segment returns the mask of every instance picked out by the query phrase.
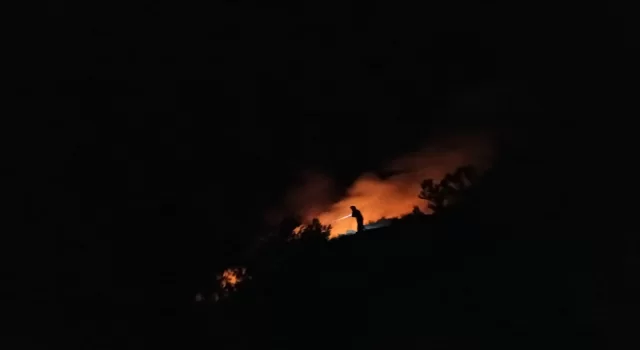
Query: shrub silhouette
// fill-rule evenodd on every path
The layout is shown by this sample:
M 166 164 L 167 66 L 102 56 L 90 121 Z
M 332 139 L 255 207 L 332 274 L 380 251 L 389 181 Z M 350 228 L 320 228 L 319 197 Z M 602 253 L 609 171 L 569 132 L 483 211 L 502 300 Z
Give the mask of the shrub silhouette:
M 299 217 L 291 216 L 282 220 L 277 230 L 275 240 L 280 241 L 287 242 L 295 238 L 296 234 L 295 233 L 296 229 L 301 226 L 302 223 Z
M 454 203 L 464 191 L 471 187 L 477 180 L 477 173 L 473 167 L 469 166 L 458 167 L 455 172 L 446 174 L 440 182 L 436 184 L 433 179 L 424 180 L 421 184 L 422 189 L 418 196 L 428 201 L 428 207 L 435 213 L 441 212 L 447 206 Z
M 316 217 L 310 223 L 302 227 L 298 234 L 299 236 L 298 238 L 305 241 L 326 241 L 330 237 L 331 225 L 323 225 Z

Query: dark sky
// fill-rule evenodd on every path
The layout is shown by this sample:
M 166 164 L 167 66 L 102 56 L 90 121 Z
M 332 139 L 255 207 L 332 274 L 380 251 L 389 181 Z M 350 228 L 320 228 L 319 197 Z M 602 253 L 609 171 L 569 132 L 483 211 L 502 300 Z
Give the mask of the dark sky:
M 602 89 L 630 58 L 624 54 L 633 42 L 624 8 L 583 8 L 505 3 L 489 5 L 472 2 L 443 2 L 419 8 L 381 1 L 251 2 L 241 1 L 223 2 L 213 1 L 196 5 L 156 2 L 140 5 L 50 2 L 45 18 L 23 22 L 16 37 L 20 78 L 18 85 L 20 109 L 5 130 L 13 178 L 28 194 L 25 200 L 36 220 L 58 227 L 82 225 L 85 230 L 112 225 L 133 238 L 150 223 L 157 228 L 168 222 L 196 240 L 211 234 L 225 242 L 233 241 L 240 231 L 253 231 L 264 208 L 274 204 L 300 170 L 311 169 L 327 172 L 346 185 L 358 175 L 419 146 L 440 130 L 543 124 L 530 114 L 587 99 L 588 84 Z M 506 89 L 509 103 L 491 106 L 489 101 Z M 459 101 L 481 100 L 479 109 Z

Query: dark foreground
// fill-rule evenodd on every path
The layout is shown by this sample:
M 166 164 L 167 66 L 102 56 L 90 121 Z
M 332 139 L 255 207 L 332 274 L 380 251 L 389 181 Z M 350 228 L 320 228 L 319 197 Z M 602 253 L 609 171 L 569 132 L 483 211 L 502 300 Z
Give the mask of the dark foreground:
M 344 347 L 361 349 L 379 347 L 418 348 L 472 348 L 537 349 L 551 346 L 565 348 L 624 348 L 631 343 L 635 323 L 632 316 L 638 311 L 639 267 L 637 239 L 631 226 L 623 226 L 624 215 L 586 218 L 587 201 L 545 202 L 545 182 L 518 184 L 519 161 L 511 160 L 508 167 L 497 166 L 469 196 L 466 202 L 438 216 L 405 218 L 388 227 L 339 238 L 326 243 L 305 247 L 292 247 L 275 269 L 263 268 L 257 262 L 255 278 L 230 298 L 202 310 L 203 324 L 210 324 L 203 341 L 232 349 L 251 348 L 282 349 Z M 581 198 L 568 186 L 559 194 Z
M 202 271 L 212 270 L 205 264 L 197 265 L 172 251 L 202 252 L 209 248 L 205 244 L 176 245 L 177 238 L 165 241 L 125 242 L 109 260 L 100 255 L 102 245 L 54 246 L 46 239 L 28 241 L 30 255 L 13 254 L 12 266 L 20 266 L 22 272 L 11 277 L 8 289 L 14 301 L 4 315 L 13 322 L 7 332 L 16 348 L 44 348 L 51 343 L 79 349 L 192 349 L 209 348 L 232 349 L 286 349 L 344 347 L 363 349 L 379 347 L 418 348 L 471 348 L 538 349 L 542 347 L 583 348 L 633 348 L 640 293 L 637 227 L 632 207 L 613 200 L 593 202 L 592 177 L 580 178 L 572 159 L 561 155 L 540 167 L 539 158 L 520 150 L 495 165 L 458 205 L 431 217 L 407 217 L 387 227 L 325 242 L 278 245 L 244 261 L 254 279 L 238 286 L 238 291 L 216 303 L 193 301 L 197 281 L 211 281 Z M 178 232 L 184 227 L 146 227 L 142 225 L 128 229 L 145 229 L 157 239 L 161 234 Z M 106 226 L 105 233 L 119 232 Z M 549 177 L 549 169 L 555 169 L 555 177 Z M 47 260 L 54 250 L 59 256 Z M 39 256 L 40 260 L 30 260 L 27 256 Z

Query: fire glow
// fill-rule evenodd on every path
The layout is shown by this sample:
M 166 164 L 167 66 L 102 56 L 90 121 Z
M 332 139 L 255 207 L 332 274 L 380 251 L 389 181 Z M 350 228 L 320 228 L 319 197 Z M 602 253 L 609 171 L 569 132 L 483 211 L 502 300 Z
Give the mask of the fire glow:
M 349 206 L 355 205 L 362 213 L 366 224 L 386 218 L 390 219 L 410 214 L 415 206 L 419 207 L 424 213 L 430 213 L 426 206 L 426 202 L 418 197 L 421 182 L 426 179 L 433 179 L 437 182 L 450 172 L 461 166 L 471 165 L 480 170 L 484 169 L 489 164 L 492 150 L 486 137 L 472 136 L 451 138 L 434 144 L 421 151 L 410 154 L 395 161 L 386 169 L 395 174 L 386 178 L 382 178 L 374 174 L 364 174 L 353 183 L 343 198 L 327 205 L 320 203 L 316 205 L 304 205 L 301 215 L 306 221 L 310 221 L 314 218 L 318 218 L 322 224 L 332 224 L 331 238 L 356 230 L 356 220 L 351 218 Z M 320 192 L 316 183 L 306 188 L 298 189 L 300 198 L 313 199 L 313 195 L 309 196 L 305 195 Z

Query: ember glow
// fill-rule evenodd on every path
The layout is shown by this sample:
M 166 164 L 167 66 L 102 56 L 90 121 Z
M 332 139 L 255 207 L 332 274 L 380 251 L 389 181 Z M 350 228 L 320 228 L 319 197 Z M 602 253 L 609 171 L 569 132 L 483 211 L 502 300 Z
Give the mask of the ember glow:
M 308 221 L 316 217 L 324 224 L 331 224 L 333 228 L 331 234 L 332 238 L 356 229 L 356 220 L 350 217 L 350 206 L 354 205 L 363 213 L 365 224 L 387 218 L 399 217 L 410 213 L 416 205 L 425 213 L 429 213 L 425 201 L 419 198 L 420 184 L 423 180 L 431 178 L 438 181 L 450 172 L 461 166 L 472 165 L 481 170 L 489 164 L 492 152 L 489 138 L 485 135 L 480 136 L 459 136 L 435 143 L 421 151 L 403 157 L 390 164 L 387 170 L 396 174 L 383 179 L 373 174 L 364 174 L 354 182 L 343 198 L 329 205 L 318 203 L 317 207 L 307 203 L 301 215 Z M 310 188 L 317 190 L 317 185 Z
M 246 275 L 246 268 L 228 268 L 218 277 L 221 287 L 225 288 L 229 287 L 233 287 L 238 283 L 243 281 Z

